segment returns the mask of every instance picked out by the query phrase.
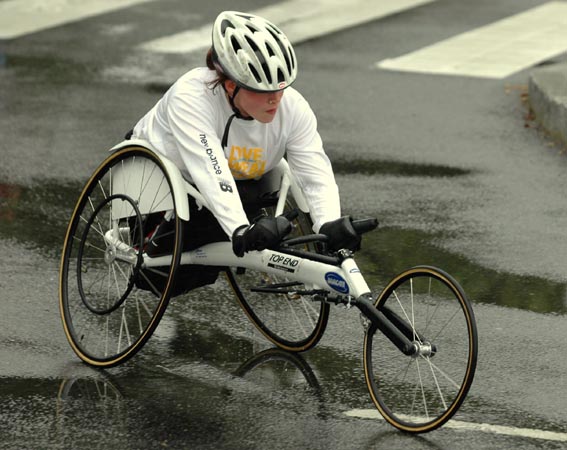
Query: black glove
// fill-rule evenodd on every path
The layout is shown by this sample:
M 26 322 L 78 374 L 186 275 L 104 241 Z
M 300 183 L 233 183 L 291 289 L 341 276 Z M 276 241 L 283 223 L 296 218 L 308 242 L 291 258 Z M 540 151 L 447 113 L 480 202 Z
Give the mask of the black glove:
M 290 222 L 286 217 L 282 216 L 274 217 L 264 216 L 251 225 L 242 225 L 234 231 L 232 238 L 232 245 L 234 253 L 239 257 L 243 257 L 244 253 L 253 250 L 263 250 L 267 248 L 272 248 L 278 245 L 285 236 L 290 233 L 292 227 Z
M 348 215 L 335 220 L 324 223 L 318 232 L 329 237 L 328 246 L 331 251 L 336 251 L 344 248 L 355 251 L 360 249 L 361 239 L 360 235 L 357 234 L 352 225 L 352 220 Z

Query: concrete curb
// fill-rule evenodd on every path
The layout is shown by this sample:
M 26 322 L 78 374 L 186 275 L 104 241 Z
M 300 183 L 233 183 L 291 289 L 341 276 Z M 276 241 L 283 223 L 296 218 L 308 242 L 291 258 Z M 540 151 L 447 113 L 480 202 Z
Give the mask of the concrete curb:
M 567 144 L 567 63 L 561 63 L 536 69 L 531 73 L 528 86 L 529 104 L 537 120 L 547 132 L 554 137 Z

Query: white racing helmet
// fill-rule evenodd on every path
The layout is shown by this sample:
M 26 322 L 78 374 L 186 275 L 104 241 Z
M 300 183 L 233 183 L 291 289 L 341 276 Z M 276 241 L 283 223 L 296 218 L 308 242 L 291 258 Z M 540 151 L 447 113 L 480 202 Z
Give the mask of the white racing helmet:
M 258 16 L 234 11 L 226 11 L 219 14 L 214 23 L 212 33 L 213 61 L 222 72 L 240 86 L 246 89 L 259 92 L 270 92 L 282 90 L 292 84 L 297 75 L 297 65 L 295 53 L 290 42 L 280 29 L 270 22 Z

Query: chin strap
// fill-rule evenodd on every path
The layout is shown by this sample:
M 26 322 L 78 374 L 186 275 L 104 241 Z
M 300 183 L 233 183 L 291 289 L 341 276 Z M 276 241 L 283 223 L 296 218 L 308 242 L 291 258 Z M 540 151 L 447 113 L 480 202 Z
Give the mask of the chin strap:
M 234 103 L 234 99 L 239 91 L 240 87 L 236 85 L 232 96 L 228 95 L 229 102 L 233 111 L 233 115 L 230 116 L 226 123 L 221 143 L 223 150 L 227 145 L 228 138 L 230 126 L 234 118 L 245 120 L 253 120 L 253 117 L 244 117 L 238 109 Z M 223 89 L 228 93 L 224 85 L 223 84 Z

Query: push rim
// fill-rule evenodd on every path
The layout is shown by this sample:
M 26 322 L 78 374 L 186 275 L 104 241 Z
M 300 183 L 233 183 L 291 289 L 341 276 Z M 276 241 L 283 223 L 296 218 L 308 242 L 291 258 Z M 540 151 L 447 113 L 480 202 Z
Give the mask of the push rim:
M 137 248 L 143 248 L 143 234 L 139 232 L 137 242 L 130 243 L 130 255 L 111 244 L 106 247 L 103 258 L 108 265 L 113 261 L 127 258 L 130 262 L 132 273 L 123 292 L 116 301 L 108 303 L 103 307 L 97 306 L 90 298 L 88 294 L 91 288 L 87 288 L 83 282 L 83 274 L 87 272 L 82 268 L 88 264 L 89 256 L 89 244 L 92 241 L 87 237 L 92 230 L 100 236 L 105 225 L 99 222 L 99 214 L 103 208 L 108 207 L 114 201 L 118 200 L 128 202 L 130 207 L 135 215 L 135 227 L 141 230 L 142 226 L 142 219 L 139 211 L 135 203 L 130 197 L 120 194 L 116 194 L 110 196 L 97 207 L 87 222 L 85 229 L 79 243 L 78 255 L 77 257 L 78 261 L 76 273 L 79 293 L 85 307 L 95 314 L 103 315 L 111 313 L 119 307 L 126 299 L 130 293 L 134 285 L 134 281 L 139 272 L 143 259 L 141 252 L 135 252 L 134 249 L 137 243 Z M 120 235 L 119 240 L 122 242 L 128 242 L 131 237 L 118 228 L 116 232 Z

